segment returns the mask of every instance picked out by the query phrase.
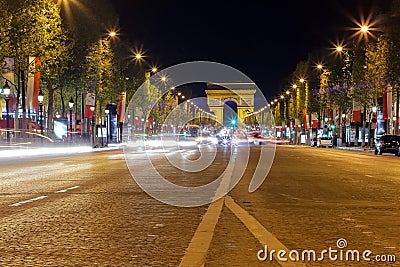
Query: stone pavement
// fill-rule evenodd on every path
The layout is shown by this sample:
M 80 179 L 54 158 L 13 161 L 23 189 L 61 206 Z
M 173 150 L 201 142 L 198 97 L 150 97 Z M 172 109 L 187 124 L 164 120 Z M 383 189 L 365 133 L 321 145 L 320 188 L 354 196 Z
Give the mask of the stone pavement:
M 194 246 L 194 250 L 203 253 L 204 266 L 282 266 L 276 261 L 259 262 L 256 254 L 267 244 L 290 249 L 311 249 L 320 250 L 335 246 L 339 238 L 346 238 L 350 249 L 371 249 L 375 253 L 399 255 L 400 216 L 400 183 L 397 166 L 399 158 L 383 155 L 380 159 L 380 169 L 365 168 L 377 160 L 371 153 L 290 146 L 278 146 L 274 164 L 266 180 L 259 190 L 253 193 L 248 193 L 248 186 L 257 163 L 259 146 L 254 146 L 244 177 L 223 202 L 220 211 L 214 213 L 214 227 L 210 228 L 207 212 L 215 204 L 192 208 L 183 208 L 166 205 L 146 195 L 130 176 L 121 150 L 113 150 L 96 153 L 86 153 L 58 158 L 38 158 L 0 163 L 0 266 L 179 266 L 190 252 L 190 245 L 203 222 L 212 236 L 207 246 Z M 230 154 L 229 149 L 220 149 L 211 170 L 188 175 L 167 164 L 157 151 L 151 154 L 155 165 L 168 179 L 176 184 L 197 186 L 213 180 L 206 173 L 214 175 L 223 172 Z M 307 266 L 398 266 L 398 263 L 326 262 L 303 262 Z M 198 266 L 190 261 L 187 266 Z

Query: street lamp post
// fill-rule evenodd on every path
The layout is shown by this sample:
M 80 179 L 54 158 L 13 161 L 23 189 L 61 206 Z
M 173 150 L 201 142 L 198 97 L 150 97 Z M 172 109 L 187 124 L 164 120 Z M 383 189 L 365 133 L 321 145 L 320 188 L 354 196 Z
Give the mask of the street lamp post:
M 9 127 L 10 129 L 9 120 L 9 95 L 11 91 L 9 84 L 8 86 L 8 82 L 7 79 L 3 89 L 3 93 L 5 97 L 6 107 L 6 124 L 7 128 L 6 133 L 7 139 L 7 143 L 10 143 L 10 134 Z
M 109 127 L 110 129 L 109 116 L 110 110 L 108 109 L 105 110 L 106 128 L 106 142 L 107 146 L 109 142 Z
M 70 139 L 72 143 L 72 125 L 73 127 L 72 122 L 72 111 L 74 104 L 73 98 L 71 97 L 69 101 L 70 115 Z
M 309 87 L 307 79 L 301 78 L 299 79 L 300 83 L 304 85 L 305 102 L 303 111 L 306 115 L 308 114 L 309 116 L 310 120 L 311 118 L 311 114 L 309 114 L 308 113 L 309 109 Z M 304 132 L 307 136 L 307 140 L 309 139 L 311 144 L 312 134 L 311 124 L 309 125 L 308 126 L 309 121 L 307 121 L 306 116 L 305 117 L 302 121 L 303 121 L 304 127 L 303 126 Z
M 377 107 L 375 106 L 373 107 L 372 108 L 370 113 L 369 124 L 369 147 L 374 147 L 375 143 L 374 141 L 375 139 L 375 132 L 377 120 L 376 114 L 377 110 Z
M 94 106 L 90 106 L 90 109 L 92 113 L 91 123 L 92 129 L 92 147 L 96 146 L 95 145 L 95 118 L 94 114 L 95 108 Z
M 44 97 L 42 92 L 40 89 L 38 97 L 39 105 L 39 112 L 40 128 L 40 132 L 42 136 L 43 134 L 43 103 Z

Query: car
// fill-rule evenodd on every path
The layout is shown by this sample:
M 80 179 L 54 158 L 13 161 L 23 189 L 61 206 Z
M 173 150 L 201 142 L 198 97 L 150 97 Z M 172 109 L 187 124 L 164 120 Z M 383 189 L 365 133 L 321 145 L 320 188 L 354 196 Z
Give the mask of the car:
M 290 143 L 290 140 L 281 138 L 279 137 L 275 138 L 273 138 L 268 140 L 267 142 L 273 143 L 279 145 L 286 145 Z
M 220 130 L 216 135 L 217 141 L 217 143 L 220 145 L 226 146 L 230 146 L 231 144 L 232 139 L 230 131 L 227 129 L 223 129 L 225 128 L 221 129 Z
M 266 144 L 266 143 L 271 141 L 273 139 L 270 137 L 266 137 L 262 135 L 259 131 L 252 131 L 247 133 L 247 139 L 249 143 L 252 143 L 256 145 L 261 145 Z
M 317 147 L 333 147 L 333 142 L 331 137 L 321 137 L 317 142 Z
M 382 153 L 391 153 L 397 155 L 395 156 L 400 156 L 400 136 L 394 135 L 383 135 L 377 142 L 375 149 L 375 155 L 378 155 L 376 154 L 382 155 Z

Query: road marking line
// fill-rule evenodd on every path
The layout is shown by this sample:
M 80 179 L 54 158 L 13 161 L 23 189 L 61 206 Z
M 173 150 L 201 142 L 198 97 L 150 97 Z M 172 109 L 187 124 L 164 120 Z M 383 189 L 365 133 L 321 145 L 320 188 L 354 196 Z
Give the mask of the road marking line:
M 369 228 L 367 226 L 358 224 L 358 225 L 353 226 L 356 228 Z
M 35 201 L 43 199 L 49 197 L 47 196 L 40 196 L 38 197 L 22 201 L 9 205 L 10 206 L 14 206 L 14 207 L 18 206 Z M 74 186 L 69 188 L 57 191 L 55 192 L 58 193 L 63 193 L 69 191 L 67 190 L 71 190 L 79 188 L 81 186 Z
M 373 178 L 375 176 L 369 175 L 365 175 L 366 177 Z
M 63 189 L 63 190 L 56 191 L 56 193 L 62 193 L 67 192 L 67 189 Z
M 179 266 L 204 266 L 207 253 L 212 240 L 216 224 L 217 224 L 224 202 L 224 198 L 221 198 L 209 205 L 206 213 L 203 218 L 196 231 Z
M 18 202 L 10 205 L 11 206 L 18 206 L 28 203 L 39 200 L 49 197 L 47 196 L 40 196 L 35 198 L 34 198 Z
M 179 266 L 185 267 L 188 266 L 204 266 L 208 250 L 212 240 L 216 225 L 218 222 L 222 209 L 224 202 L 224 195 L 228 191 L 231 180 L 234 167 L 235 157 L 231 160 L 233 164 L 228 165 L 219 186 L 216 191 L 213 201 L 209 206 L 198 227 L 193 237 Z
M 64 193 L 70 190 L 76 189 L 80 187 L 81 186 L 74 186 L 72 187 L 56 191 L 55 193 Z
M 287 252 L 291 251 L 279 241 L 274 235 L 264 228 L 264 226 L 252 216 L 248 212 L 242 208 L 236 203 L 235 203 L 233 199 L 229 197 L 225 197 L 225 206 L 229 208 L 235 216 L 241 220 L 242 222 L 249 230 L 253 235 L 253 236 L 257 238 L 261 244 L 268 246 L 268 250 L 273 249 L 276 251 L 283 250 Z M 305 264 L 299 263 L 283 262 L 276 259 L 281 266 L 285 267 L 294 266 L 292 267 L 302 266 L 306 266 Z
M 74 187 L 67 188 L 67 190 L 71 190 L 79 188 L 81 186 L 72 186 Z

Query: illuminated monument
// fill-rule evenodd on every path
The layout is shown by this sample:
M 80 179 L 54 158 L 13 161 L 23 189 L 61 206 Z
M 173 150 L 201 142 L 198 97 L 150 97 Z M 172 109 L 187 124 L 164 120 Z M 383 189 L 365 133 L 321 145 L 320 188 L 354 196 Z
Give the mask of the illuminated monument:
M 213 112 L 216 116 L 216 121 L 226 124 L 226 114 L 223 113 L 227 111 L 226 106 L 228 105 L 233 109 L 228 109 L 231 111 L 237 111 L 237 116 L 240 124 L 244 122 L 244 117 L 254 111 L 254 96 L 256 92 L 255 85 L 254 83 L 208 83 L 206 92 L 207 96 L 207 102 L 210 112 Z M 234 104 L 235 108 L 232 108 L 232 103 Z

